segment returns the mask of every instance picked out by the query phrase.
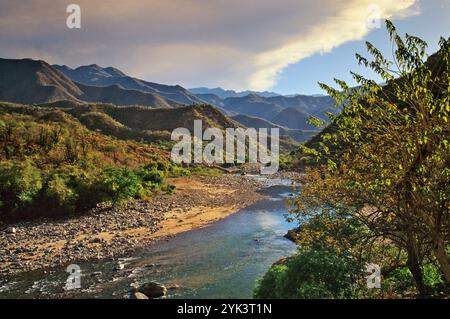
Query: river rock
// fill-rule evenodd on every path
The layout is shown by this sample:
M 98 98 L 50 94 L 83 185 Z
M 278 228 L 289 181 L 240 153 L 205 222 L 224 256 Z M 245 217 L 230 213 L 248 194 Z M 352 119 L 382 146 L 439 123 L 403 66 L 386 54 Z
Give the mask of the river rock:
M 149 299 L 148 296 L 147 296 L 144 294 L 140 292 L 134 292 L 136 293 L 132 293 L 130 297 L 130 299 Z
M 122 263 L 121 262 L 117 263 L 114 267 L 114 270 L 119 271 L 119 270 L 123 270 L 125 267 L 126 266 Z
M 143 294 L 150 298 L 155 299 L 153 298 L 165 297 L 167 294 L 167 288 L 163 285 L 156 282 L 149 282 L 141 285 L 136 288 L 134 292 L 138 292 Z
M 6 233 L 11 234 L 15 234 L 17 231 L 18 230 L 14 227 L 9 227 L 5 229 Z
M 180 289 L 181 287 L 180 285 L 176 284 L 170 284 L 172 285 L 168 285 L 167 288 L 169 290 L 173 290 Z

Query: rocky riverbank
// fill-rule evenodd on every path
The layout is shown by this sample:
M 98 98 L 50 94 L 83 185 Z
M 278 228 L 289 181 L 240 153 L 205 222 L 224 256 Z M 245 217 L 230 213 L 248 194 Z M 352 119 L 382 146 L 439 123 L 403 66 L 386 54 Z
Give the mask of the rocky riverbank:
M 175 194 L 167 195 L 160 194 L 148 201 L 132 201 L 116 208 L 106 204 L 100 205 L 83 215 L 59 220 L 43 220 L 5 225 L 0 233 L 0 277 L 36 269 L 49 268 L 79 260 L 114 258 L 122 256 L 153 241 L 206 225 L 212 222 L 226 217 L 242 208 L 263 198 L 257 191 L 262 184 L 249 176 L 222 175 L 217 177 L 200 177 L 178 178 L 168 181 L 178 187 Z

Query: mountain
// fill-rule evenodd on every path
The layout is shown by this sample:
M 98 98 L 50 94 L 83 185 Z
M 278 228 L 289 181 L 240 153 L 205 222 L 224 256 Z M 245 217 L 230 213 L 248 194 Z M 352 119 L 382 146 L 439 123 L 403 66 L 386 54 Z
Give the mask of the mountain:
M 98 113 L 103 113 L 119 123 L 135 131 L 166 131 L 171 133 L 175 128 L 184 127 L 193 130 L 194 120 L 202 120 L 204 128 L 209 127 L 216 127 L 220 129 L 224 129 L 230 127 L 241 127 L 238 123 L 225 116 L 215 108 L 209 105 L 197 105 L 187 106 L 182 108 L 170 109 L 157 108 L 153 109 L 144 107 L 136 106 L 118 107 L 113 105 L 103 104 L 87 104 L 71 109 L 70 113 L 78 118 L 82 115 L 93 112 Z
M 160 95 L 177 103 L 182 104 L 204 103 L 204 102 L 189 91 L 178 85 L 174 85 L 172 86 L 149 82 L 128 76 L 118 69 L 111 67 L 104 68 L 92 63 L 91 65 L 81 66 L 74 69 L 64 65 L 54 65 L 53 67 L 63 73 L 74 81 L 85 85 L 94 86 L 99 86 L 103 87 L 108 86 L 117 85 L 125 89 L 128 89 L 140 91 L 147 93 L 151 93 Z
M 334 113 L 338 113 L 339 109 L 334 106 L 334 102 L 332 98 L 328 96 L 316 96 L 298 95 L 293 96 L 279 96 L 267 98 L 268 101 L 284 108 L 292 108 L 309 115 L 313 115 L 327 121 L 329 119 L 326 113 L 329 112 Z
M 309 118 L 313 116 L 317 117 L 323 120 L 327 123 L 329 119 L 327 112 L 336 114 L 340 112 L 340 108 L 335 108 L 333 99 L 328 96 L 309 96 L 305 95 L 283 96 L 279 95 L 266 97 L 253 93 L 240 97 L 230 97 L 223 99 L 220 96 L 213 93 L 198 93 L 197 96 L 201 99 L 215 106 L 228 115 L 245 125 L 251 127 L 271 127 L 278 126 L 287 130 L 295 130 L 293 131 L 283 131 L 286 135 L 290 136 L 296 140 L 303 142 L 320 131 L 320 129 L 307 123 Z M 220 92 L 221 89 L 212 89 L 208 91 Z M 200 89 L 197 92 L 206 90 Z
M 33 104 L 47 103 L 61 100 L 65 100 L 79 102 L 102 102 L 113 103 L 119 105 L 143 105 L 153 107 L 158 107 L 169 108 L 182 106 L 182 105 L 155 93 L 148 93 L 137 90 L 126 89 L 118 85 L 113 85 L 105 87 L 91 86 L 81 84 L 74 81 L 64 74 L 44 61 L 40 61 L 29 59 L 0 59 L 0 100 L 18 103 Z M 113 74 L 119 74 L 120 71 L 112 68 L 108 68 L 103 71 Z
M 211 93 L 206 93 L 204 94 L 196 94 L 197 97 L 204 101 L 213 105 L 217 107 L 224 107 L 225 104 L 223 99 L 216 95 Z
M 308 121 L 310 116 L 296 109 L 290 107 L 283 110 L 274 117 L 272 118 L 272 122 L 279 125 L 287 127 L 292 129 L 311 130 L 319 130 L 315 126 L 308 124 Z
M 222 92 L 235 92 L 233 91 L 226 91 L 220 88 L 212 89 L 198 88 L 193 92 L 211 92 L 209 93 L 196 93 L 197 97 L 221 109 L 227 114 L 233 115 L 238 114 L 244 114 L 249 116 L 258 117 L 271 121 L 280 113 L 287 108 L 291 108 L 303 113 L 306 117 L 315 116 L 320 118 L 326 122 L 330 119 L 327 114 L 329 112 L 335 114 L 340 113 L 340 108 L 335 108 L 332 97 L 319 95 L 314 96 L 302 95 L 284 96 L 280 95 L 270 96 L 263 96 L 257 93 L 253 93 L 243 96 L 237 96 L 222 98 L 224 96 L 228 96 Z M 296 128 L 305 124 L 301 117 L 302 122 L 297 124 L 292 121 L 290 122 L 291 128 Z M 295 118 L 299 118 L 298 113 L 291 111 L 295 116 Z
M 270 120 L 280 112 L 284 109 L 280 106 L 272 103 L 265 98 L 255 94 L 251 94 L 243 97 L 228 98 L 224 100 L 224 104 L 223 108 L 230 112 L 243 114 L 251 116 L 258 117 Z
M 182 106 L 181 104 L 168 100 L 157 94 L 143 92 L 138 90 L 124 89 L 120 85 L 115 85 L 104 87 L 90 86 L 77 83 L 78 87 L 83 91 L 82 100 L 88 102 L 95 102 L 110 103 L 118 105 L 138 105 L 151 106 L 157 108 L 169 108 Z
M 247 127 L 256 128 L 254 129 L 265 128 L 269 129 L 272 128 L 278 128 L 281 136 L 288 136 L 292 138 L 298 142 L 303 142 L 309 139 L 314 135 L 317 134 L 317 131 L 308 131 L 296 129 L 290 129 L 260 118 L 248 116 L 241 114 L 236 115 L 231 117 L 231 118 L 236 121 Z
M 16 60 L 10 59 L 0 59 L 0 100 L 21 103 L 41 103 L 59 100 L 69 100 L 78 101 L 83 94 L 80 88 L 73 82 L 63 74 L 53 68 L 43 61 L 37 61 L 29 59 Z
M 279 94 L 272 92 L 265 91 L 263 92 L 251 91 L 247 90 L 245 91 L 237 92 L 233 90 L 226 90 L 220 87 L 214 88 L 198 87 L 200 88 L 192 88 L 188 90 L 196 95 L 203 94 L 213 94 L 217 96 L 222 99 L 239 97 L 243 97 L 248 95 L 251 94 L 255 94 L 262 97 L 271 97 L 278 96 Z

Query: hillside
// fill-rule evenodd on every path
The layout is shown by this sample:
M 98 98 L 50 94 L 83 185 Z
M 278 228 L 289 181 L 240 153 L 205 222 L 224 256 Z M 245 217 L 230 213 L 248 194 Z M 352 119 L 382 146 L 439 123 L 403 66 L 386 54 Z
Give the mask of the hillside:
M 247 127 L 238 121 L 226 116 L 214 107 L 209 105 L 195 105 L 172 109 L 152 108 L 137 106 L 124 106 L 120 107 L 110 104 L 86 103 L 75 103 L 62 101 L 60 102 L 42 104 L 41 107 L 61 109 L 70 114 L 91 130 L 98 131 L 122 139 L 133 139 L 139 141 L 144 141 L 154 143 L 172 143 L 170 137 L 172 131 L 176 128 L 183 127 L 188 128 L 192 133 L 193 129 L 194 120 L 202 120 L 203 129 L 210 127 L 214 127 L 223 130 L 226 128 Z M 305 132 L 292 130 L 288 130 L 290 133 L 280 137 L 280 148 L 282 152 L 287 152 L 297 147 L 297 141 L 303 141 L 308 139 L 314 132 Z
M 204 128 L 209 127 L 217 127 L 223 129 L 229 127 L 239 127 L 239 125 L 225 116 L 212 106 L 206 105 L 199 105 L 187 106 L 182 108 L 172 109 L 164 109 L 160 108 L 152 109 L 138 106 L 118 107 L 113 105 L 103 104 L 84 104 L 67 111 L 78 118 L 86 113 L 95 112 L 100 112 L 110 117 L 125 126 L 133 130 L 142 131 L 167 131 L 172 132 L 175 128 L 182 127 L 193 129 L 193 124 L 194 120 L 203 120 L 203 124 Z
M 80 97 L 83 101 L 90 102 L 112 103 L 118 105 L 140 105 L 151 106 L 157 108 L 169 108 L 182 106 L 174 102 L 170 102 L 159 95 L 151 93 L 145 93 L 141 91 L 128 89 L 124 89 L 118 85 L 114 85 L 105 87 L 90 86 L 81 84 L 77 84 L 84 94 Z
M 16 60 L 8 59 L 0 59 L 0 100 L 21 103 L 40 103 L 51 102 L 59 100 L 68 100 L 79 101 L 79 98 L 83 93 L 79 87 L 67 77 L 63 74 L 59 72 L 43 61 L 37 61 L 29 59 Z
M 281 106 L 277 105 L 266 100 L 266 99 L 255 94 L 251 94 L 243 97 L 228 98 L 224 100 L 224 104 L 223 108 L 230 112 L 243 114 L 251 116 L 258 117 L 270 120 L 280 112 L 284 109 Z
M 308 124 L 308 119 L 309 121 L 310 116 L 296 109 L 290 107 L 283 110 L 275 116 L 272 120 L 273 123 L 293 129 L 310 130 L 318 130 L 318 128 L 312 125 Z
M 271 97 L 267 99 L 267 100 L 284 108 L 293 108 L 299 111 L 312 115 L 317 116 L 324 120 L 328 121 L 329 119 L 325 112 L 339 113 L 339 108 L 334 107 L 334 102 L 332 98 L 328 96 L 317 96 L 297 95 L 294 96 L 281 96 Z
M 290 129 L 286 127 L 281 126 L 269 121 L 259 118 L 240 114 L 230 117 L 234 120 L 238 122 L 247 127 L 250 127 L 258 129 L 261 128 L 278 128 L 281 136 L 288 136 L 297 141 L 298 142 L 304 142 L 310 139 L 313 135 L 317 134 L 317 131 L 310 131 Z
M 100 167 L 115 165 L 130 167 L 136 167 L 153 160 L 161 159 L 168 160 L 169 153 L 159 148 L 134 141 L 122 141 L 87 128 L 75 117 L 61 109 L 39 107 L 0 102 L 0 131 L 7 130 L 9 138 L 3 134 L 0 140 L 0 160 L 21 160 L 28 158 L 41 167 L 62 165 L 68 161 L 68 145 L 71 144 L 73 154 L 78 160 L 93 164 Z
M 94 86 L 111 86 L 116 85 L 126 89 L 135 90 L 147 93 L 157 94 L 176 103 L 185 104 L 201 103 L 204 102 L 189 91 L 178 85 L 166 85 L 144 81 L 127 75 L 118 69 L 111 67 L 103 68 L 95 64 L 82 66 L 74 69 L 64 65 L 54 65 L 53 67 L 63 73 L 72 80 L 85 85 Z
M 196 94 L 196 96 L 204 101 L 213 105 L 217 107 L 223 107 L 224 105 L 224 100 L 223 100 L 218 96 L 214 94 L 210 93 L 206 93 L 204 94 Z

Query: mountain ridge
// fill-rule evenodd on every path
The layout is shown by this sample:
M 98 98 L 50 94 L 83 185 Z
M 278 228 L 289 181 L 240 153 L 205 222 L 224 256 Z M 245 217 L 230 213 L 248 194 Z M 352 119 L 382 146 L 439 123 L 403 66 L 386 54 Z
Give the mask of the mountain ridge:
M 188 90 L 196 95 L 199 94 L 213 94 L 223 99 L 231 97 L 243 97 L 250 94 L 256 94 L 263 97 L 270 97 L 279 96 L 280 94 L 273 92 L 265 91 L 261 92 L 248 90 L 243 91 L 227 90 L 220 87 L 214 88 L 200 87 L 196 87 L 198 88 L 191 88 Z
M 158 94 L 126 89 L 119 85 L 113 85 L 105 87 L 91 86 L 87 86 L 76 82 L 71 79 L 62 72 L 42 60 L 24 59 L 6 59 L 0 58 L 0 100 L 16 103 L 31 104 L 36 104 L 52 102 L 63 100 L 68 100 L 76 102 L 108 102 L 120 105 L 144 105 L 150 107 L 162 107 L 169 108 L 182 106 L 181 104 L 165 98 Z M 108 69 L 109 72 L 116 72 L 112 69 Z
M 168 85 L 150 82 L 127 75 L 118 69 L 113 67 L 102 67 L 96 64 L 78 66 L 77 68 L 73 69 L 65 65 L 52 65 L 57 69 L 73 80 L 84 85 L 106 87 L 104 86 L 119 85 L 126 89 L 136 90 L 148 93 L 158 94 L 179 104 L 185 104 L 202 103 L 204 102 L 189 91 L 179 85 Z

